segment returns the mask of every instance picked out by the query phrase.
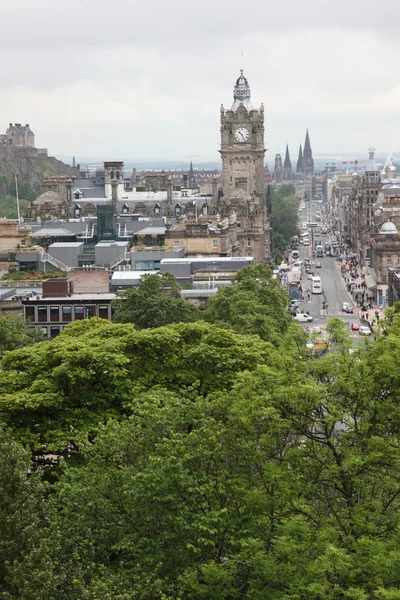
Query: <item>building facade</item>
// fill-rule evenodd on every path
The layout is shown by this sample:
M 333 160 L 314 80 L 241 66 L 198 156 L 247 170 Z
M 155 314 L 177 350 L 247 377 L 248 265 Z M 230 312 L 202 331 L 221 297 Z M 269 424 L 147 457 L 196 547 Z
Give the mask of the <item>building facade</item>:
M 238 254 L 242 256 L 254 256 L 255 263 L 262 263 L 269 259 L 269 251 L 270 247 L 269 238 L 269 217 L 264 196 L 265 189 L 264 182 L 264 157 L 265 153 L 264 138 L 264 106 L 254 110 L 251 101 L 250 87 L 242 71 L 234 87 L 234 100 L 231 108 L 226 110 L 222 104 L 220 109 L 221 135 L 221 147 L 223 191 L 223 196 L 217 198 L 215 209 L 223 218 L 230 217 L 234 212 L 237 217 Z
M 291 163 L 288 145 L 286 145 L 285 160 L 284 159 L 283 172 L 283 181 L 291 181 L 293 178 L 292 164 Z
M 280 154 L 279 153 L 275 155 L 274 175 L 273 179 L 276 184 L 281 184 L 283 181 L 283 175 L 282 158 Z
M 19 123 L 9 123 L 9 127 L 6 131 L 5 135 L 1 136 L 4 143 L 8 143 L 12 145 L 20 147 L 24 147 L 35 148 L 35 137 L 29 125 L 30 124 L 23 125 Z

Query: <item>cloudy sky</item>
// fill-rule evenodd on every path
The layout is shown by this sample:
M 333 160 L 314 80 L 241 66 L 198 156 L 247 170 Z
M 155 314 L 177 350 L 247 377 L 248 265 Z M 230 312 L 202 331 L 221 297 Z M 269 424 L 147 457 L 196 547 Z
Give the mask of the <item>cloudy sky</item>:
M 389 150 L 400 124 L 400 84 L 398 76 L 400 1 L 387 0 L 383 6 L 372 0 L 219 0 L 14 0 L 2 4 L 0 49 L 2 82 L 0 96 L 1 129 L 5 130 L 9 122 L 31 123 L 38 147 L 47 147 L 53 155 L 99 158 L 186 160 L 203 161 L 218 160 L 220 103 L 230 107 L 234 82 L 242 66 L 251 86 L 253 106 L 265 102 L 266 140 L 270 158 L 288 142 L 294 160 L 308 126 L 314 154 L 347 153 L 362 157 L 372 143 L 381 155 Z

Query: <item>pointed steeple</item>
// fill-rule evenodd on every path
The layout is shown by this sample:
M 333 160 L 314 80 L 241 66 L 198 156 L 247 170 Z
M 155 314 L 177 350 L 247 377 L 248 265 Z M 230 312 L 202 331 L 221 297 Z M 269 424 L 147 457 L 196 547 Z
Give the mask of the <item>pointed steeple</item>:
M 303 156 L 304 166 L 304 172 L 305 176 L 314 174 L 314 163 L 312 155 L 312 151 L 310 141 L 308 129 L 306 131 L 306 136 L 305 140 Z
M 285 158 L 283 168 L 283 180 L 288 181 L 288 180 L 292 180 L 293 178 L 292 166 L 289 153 L 288 145 L 288 143 L 286 147 Z
M 196 189 L 196 183 L 195 178 L 192 161 L 190 162 L 190 166 L 188 174 L 188 183 L 189 189 Z
M 300 143 L 298 159 L 297 163 L 296 172 L 299 173 L 303 173 L 304 171 L 304 162 L 302 149 L 302 145 Z
M 311 151 L 311 148 L 309 134 L 308 129 L 307 127 L 306 134 L 306 135 L 304 147 L 304 153 L 305 155 L 307 151 Z

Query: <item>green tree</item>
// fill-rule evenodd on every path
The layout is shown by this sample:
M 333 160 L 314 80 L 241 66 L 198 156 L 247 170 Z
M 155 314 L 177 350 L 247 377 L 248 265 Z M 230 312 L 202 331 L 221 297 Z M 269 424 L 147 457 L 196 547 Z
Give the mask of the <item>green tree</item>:
M 113 304 L 114 310 L 113 321 L 123 323 L 133 323 L 137 329 L 152 328 L 179 322 L 194 322 L 200 318 L 200 311 L 194 306 L 180 298 L 180 287 L 171 273 L 161 273 L 159 274 L 148 274 L 143 276 L 139 288 L 126 290 Z
M 0 199 L 0 216 L 5 218 L 14 219 L 18 218 L 17 201 L 15 197 L 9 194 L 4 197 Z M 29 201 L 22 198 L 19 200 L 20 208 L 20 215 L 22 216 L 26 210 L 29 204 Z
M 209 308 L 204 313 L 205 319 L 219 326 L 231 328 L 238 333 L 259 335 L 262 339 L 277 345 L 282 341 L 282 337 L 288 329 L 291 320 L 286 308 L 288 303 L 288 295 L 272 277 L 270 268 L 264 265 L 247 266 L 240 270 L 233 279 L 232 285 L 225 288 L 220 288 L 216 296 L 210 300 Z
M 10 315 L 2 315 L 0 318 L 0 355 L 7 351 L 16 349 L 16 348 L 32 344 L 42 339 L 35 330 L 30 329 L 26 326 L 22 317 Z

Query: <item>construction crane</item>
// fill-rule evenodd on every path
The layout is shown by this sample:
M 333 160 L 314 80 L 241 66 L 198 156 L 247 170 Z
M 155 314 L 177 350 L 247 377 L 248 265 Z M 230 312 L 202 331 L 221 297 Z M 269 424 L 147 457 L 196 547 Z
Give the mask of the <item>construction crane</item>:
M 381 171 L 381 175 L 385 175 L 386 168 L 389 167 L 389 171 L 393 171 L 396 170 L 393 161 L 393 154 L 397 145 L 397 141 L 399 136 L 399 130 L 398 130 L 394 137 L 391 147 L 382 170 Z
M 355 160 L 343 161 L 342 160 L 342 164 L 354 164 L 355 166 L 355 172 L 357 172 L 358 166 L 358 159 L 353 159 Z

